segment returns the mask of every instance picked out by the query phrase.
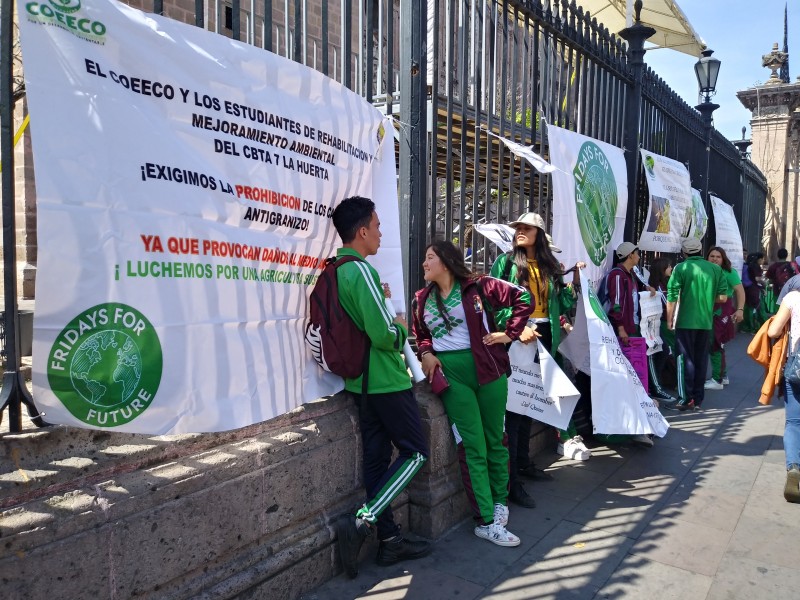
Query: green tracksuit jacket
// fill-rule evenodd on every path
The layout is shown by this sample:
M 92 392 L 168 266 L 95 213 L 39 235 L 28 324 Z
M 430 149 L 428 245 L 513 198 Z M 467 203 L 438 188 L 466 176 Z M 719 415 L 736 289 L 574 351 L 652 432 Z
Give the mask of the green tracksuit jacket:
M 411 388 L 411 381 L 401 352 L 408 335 L 407 330 L 394 322 L 386 307 L 383 291 L 377 271 L 366 262 L 353 261 L 343 265 L 337 269 L 337 278 L 339 297 L 342 306 L 358 328 L 366 332 L 371 342 L 367 393 L 372 394 L 396 392 Z M 345 379 L 345 390 L 357 394 L 362 394 L 362 377 L 353 379 Z M 350 255 L 362 258 L 357 251 L 348 248 L 342 248 L 337 251 L 337 257 Z

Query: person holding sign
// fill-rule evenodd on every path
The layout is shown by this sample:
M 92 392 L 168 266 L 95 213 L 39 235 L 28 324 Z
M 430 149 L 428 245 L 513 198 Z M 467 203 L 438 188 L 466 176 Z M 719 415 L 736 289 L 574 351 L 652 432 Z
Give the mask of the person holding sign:
M 518 546 L 521 540 L 505 528 L 508 522 L 508 452 L 503 443 L 504 416 L 508 389 L 509 357 L 503 345 L 517 339 L 530 342 L 534 333 L 525 327 L 530 310 L 529 297 L 523 288 L 486 276 L 474 276 L 466 266 L 461 251 L 449 241 L 436 241 L 427 248 L 423 265 L 424 277 L 430 284 L 416 293 L 413 308 L 413 329 L 423 370 L 430 380 L 440 368 L 450 385 L 440 395 L 456 436 L 461 438 L 467 466 L 462 471 L 462 479 L 476 520 L 475 535 L 501 546 Z M 503 330 L 497 330 L 492 313 L 507 307 L 512 313 Z
M 698 409 L 704 400 L 704 388 L 713 321 L 714 304 L 727 300 L 727 283 L 721 267 L 702 258 L 702 243 L 695 238 L 687 238 L 682 243 L 682 252 L 687 259 L 675 267 L 668 283 L 667 300 L 667 326 L 676 330 L 676 343 L 678 358 L 678 390 L 680 399 L 677 405 L 679 411 Z M 676 307 L 680 301 L 679 309 L 676 316 Z
M 667 364 L 674 366 L 675 348 L 675 332 L 667 327 L 666 314 L 666 301 L 667 283 L 674 267 L 671 259 L 664 257 L 660 257 L 653 260 L 650 266 L 648 284 L 658 293 L 662 306 L 662 313 L 659 333 L 662 340 L 663 346 L 661 351 L 648 356 L 648 366 L 650 379 L 653 383 L 654 393 L 651 397 L 661 402 L 671 405 L 678 401 L 671 396 L 663 386 Z M 670 357 L 674 358 L 670 362 Z M 670 372 L 674 373 L 674 369 Z
M 711 390 L 720 390 L 728 383 L 726 357 L 724 345 L 735 336 L 735 325 L 742 322 L 745 299 L 744 287 L 737 271 L 732 268 L 731 262 L 724 249 L 718 246 L 713 246 L 708 253 L 708 261 L 721 267 L 725 277 L 727 289 L 727 298 L 724 303 L 716 305 L 714 312 L 712 343 L 710 353 L 710 357 L 712 368 L 712 378 L 706 381 L 704 387 Z M 734 307 L 733 299 L 734 293 L 736 297 L 736 303 Z
M 571 312 L 577 301 L 574 286 L 579 276 L 577 270 L 586 266 L 580 261 L 571 270 L 573 274 L 573 284 L 565 285 L 563 281 L 564 270 L 554 255 L 546 234 L 544 220 L 538 213 L 526 212 L 508 225 L 515 229 L 513 250 L 499 256 L 492 267 L 491 275 L 522 286 L 530 291 L 532 298 L 532 311 L 529 316 L 529 325 L 550 354 L 555 357 L 561 338 L 561 316 Z M 507 410 L 506 421 L 511 462 L 511 501 L 524 506 L 530 504 L 531 500 L 524 487 L 518 480 L 519 476 L 535 479 L 541 478 L 540 472 L 529 460 L 529 446 L 532 418 Z M 592 456 L 571 420 L 567 430 L 559 430 L 559 453 L 573 460 L 587 460 Z M 502 323 L 506 316 L 502 311 L 498 316 L 498 323 Z
M 426 462 L 428 453 L 427 442 L 423 434 L 419 410 L 401 350 L 407 337 L 407 330 L 404 320 L 389 315 L 377 271 L 362 258 L 377 254 L 381 241 L 380 223 L 372 200 L 355 196 L 343 200 L 333 212 L 332 219 L 344 247 L 337 251 L 337 257 L 354 256 L 360 259 L 343 264 L 336 271 L 339 299 L 342 307 L 358 328 L 366 332 L 370 341 L 368 365 L 365 374 L 353 379 L 345 379 L 345 389 L 360 399 L 362 394 L 362 377 L 367 376 L 366 396 L 358 402 L 363 458 L 364 484 L 368 498 L 354 515 L 343 515 L 337 522 L 337 541 L 344 570 L 351 579 L 358 575 L 358 555 L 364 540 L 376 528 L 379 541 L 377 564 L 388 567 L 400 561 L 420 558 L 430 553 L 431 547 L 428 542 L 405 539 L 393 518 L 391 504 Z M 393 446 L 399 451 L 397 457 L 392 462 Z

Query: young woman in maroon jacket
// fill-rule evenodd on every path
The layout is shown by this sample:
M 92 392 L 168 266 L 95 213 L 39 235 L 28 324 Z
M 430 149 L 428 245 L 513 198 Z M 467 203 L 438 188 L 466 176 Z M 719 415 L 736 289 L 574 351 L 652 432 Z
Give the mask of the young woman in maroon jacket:
M 506 529 L 508 521 L 508 449 L 503 445 L 504 421 L 510 364 L 504 344 L 517 339 L 533 339 L 533 332 L 525 326 L 530 312 L 529 295 L 523 288 L 491 277 L 473 275 L 465 265 L 461 251 L 450 242 L 438 241 L 427 247 L 423 268 L 425 280 L 430 284 L 416 293 L 413 310 L 413 326 L 423 370 L 430 379 L 439 367 L 451 386 L 440 395 L 449 419 L 466 455 L 466 469 L 462 471 L 462 479 L 476 519 L 475 535 L 501 546 L 517 546 L 521 540 Z M 513 309 L 504 331 L 496 331 L 493 313 L 508 306 Z

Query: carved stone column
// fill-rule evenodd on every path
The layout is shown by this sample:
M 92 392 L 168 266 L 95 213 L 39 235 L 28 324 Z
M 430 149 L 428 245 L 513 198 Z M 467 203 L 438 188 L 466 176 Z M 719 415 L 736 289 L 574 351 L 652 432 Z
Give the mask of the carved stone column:
M 751 126 L 752 134 L 751 161 L 763 172 L 768 184 L 767 205 L 765 209 L 765 223 L 762 244 L 768 259 L 775 260 L 778 247 L 786 247 L 792 257 L 800 253 L 800 238 L 797 221 L 798 217 L 798 141 L 800 137 L 800 113 L 796 112 L 800 107 L 800 82 L 784 83 L 770 79 L 766 84 L 738 92 L 737 97 L 752 114 Z M 774 70 L 779 59 L 786 59 L 785 53 L 779 53 L 783 56 L 764 55 L 764 66 Z

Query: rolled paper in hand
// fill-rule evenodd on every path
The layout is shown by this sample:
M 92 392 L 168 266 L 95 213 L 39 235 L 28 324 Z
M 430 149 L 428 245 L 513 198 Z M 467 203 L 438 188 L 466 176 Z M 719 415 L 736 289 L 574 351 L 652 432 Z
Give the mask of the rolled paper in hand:
M 427 378 L 421 368 L 421 365 L 407 340 L 406 340 L 403 347 L 403 353 L 407 366 L 411 372 L 413 380 L 416 382 L 421 382 Z M 396 311 L 390 299 L 386 297 L 385 301 L 387 310 L 394 319 L 397 315 Z

